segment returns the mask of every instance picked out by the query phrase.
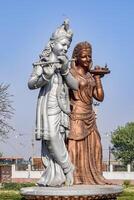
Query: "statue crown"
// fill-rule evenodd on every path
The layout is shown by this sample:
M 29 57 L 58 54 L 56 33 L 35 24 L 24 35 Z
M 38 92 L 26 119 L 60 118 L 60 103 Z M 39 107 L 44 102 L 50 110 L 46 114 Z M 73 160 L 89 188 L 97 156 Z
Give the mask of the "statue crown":
M 73 33 L 71 29 L 69 27 L 69 20 L 67 19 L 65 19 L 62 25 L 56 29 L 56 30 L 52 35 L 51 40 L 56 40 L 64 38 L 67 38 L 70 42 L 72 39 Z

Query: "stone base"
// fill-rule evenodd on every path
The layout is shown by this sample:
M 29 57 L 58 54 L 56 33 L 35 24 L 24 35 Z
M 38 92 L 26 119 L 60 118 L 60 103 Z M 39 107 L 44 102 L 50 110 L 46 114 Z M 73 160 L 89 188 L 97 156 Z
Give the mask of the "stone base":
M 122 186 L 112 185 L 73 185 L 75 186 L 66 187 L 68 186 L 60 187 L 34 187 L 22 188 L 20 194 L 26 198 L 24 199 L 31 200 L 97 200 L 116 200 L 118 195 L 123 191 L 123 187 Z

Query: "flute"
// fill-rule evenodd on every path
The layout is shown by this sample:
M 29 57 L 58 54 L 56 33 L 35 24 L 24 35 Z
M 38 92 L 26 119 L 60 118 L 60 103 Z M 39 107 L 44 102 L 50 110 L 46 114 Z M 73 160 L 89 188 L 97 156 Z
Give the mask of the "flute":
M 58 61 L 53 61 L 41 62 L 42 61 L 33 63 L 33 66 L 38 66 L 38 65 L 42 66 L 52 64 L 58 64 L 62 62 Z M 67 62 L 71 62 L 75 61 L 75 59 L 71 59 Z

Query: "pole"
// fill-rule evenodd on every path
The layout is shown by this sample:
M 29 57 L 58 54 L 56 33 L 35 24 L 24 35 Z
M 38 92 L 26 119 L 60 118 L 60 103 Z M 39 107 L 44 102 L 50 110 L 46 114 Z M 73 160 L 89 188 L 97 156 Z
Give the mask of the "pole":
M 111 158 L 111 147 L 109 145 L 109 162 L 108 160 L 109 172 L 110 170 Z
M 32 157 L 34 157 L 34 152 L 35 154 L 34 150 L 35 146 L 34 141 L 34 133 L 33 131 L 32 140 Z

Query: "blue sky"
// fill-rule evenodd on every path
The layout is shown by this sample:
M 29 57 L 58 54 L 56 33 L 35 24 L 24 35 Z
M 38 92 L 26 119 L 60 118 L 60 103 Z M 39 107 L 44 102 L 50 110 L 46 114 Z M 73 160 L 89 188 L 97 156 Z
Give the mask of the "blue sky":
M 12 155 L 30 157 L 32 153 L 31 143 L 32 133 L 34 129 L 35 113 L 38 90 L 30 91 L 27 87 L 27 82 L 32 70 L 32 63 L 38 60 L 38 56 L 43 49 L 53 31 L 61 24 L 67 16 L 70 20 L 71 27 L 74 33 L 73 40 L 68 54 L 70 55 L 76 43 L 83 41 L 87 41 L 91 43 L 93 47 L 93 55 L 94 65 L 98 64 L 103 67 L 107 63 L 112 73 L 102 79 L 105 93 L 105 100 L 98 108 L 98 118 L 97 122 L 101 135 L 104 149 L 108 149 L 109 139 L 106 135 L 117 128 L 118 125 L 123 125 L 126 123 L 134 120 L 134 91 L 133 86 L 134 62 L 133 58 L 134 46 L 134 0 L 112 0 L 100 0 L 66 1 L 58 0 L 54 1 L 42 0 L 0 0 L 0 71 L 0 81 L 4 83 L 11 84 L 9 92 L 14 95 L 13 100 L 14 101 L 13 105 L 15 109 L 15 114 L 11 122 L 16 130 L 16 134 L 11 136 L 6 142 L 1 144 L 0 149 L 5 155 Z M 39 152 L 38 148 L 40 144 L 36 143 L 35 154 Z

